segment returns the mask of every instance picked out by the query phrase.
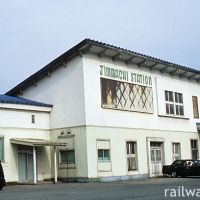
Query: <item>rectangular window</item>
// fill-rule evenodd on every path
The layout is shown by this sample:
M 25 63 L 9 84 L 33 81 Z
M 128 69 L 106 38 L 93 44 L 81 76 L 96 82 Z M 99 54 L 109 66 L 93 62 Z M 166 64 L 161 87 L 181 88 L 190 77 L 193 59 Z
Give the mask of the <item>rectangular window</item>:
M 110 161 L 110 153 L 108 149 L 98 149 L 98 161 Z
M 61 163 L 66 163 L 70 164 L 75 163 L 75 151 L 73 150 L 69 150 L 67 151 L 60 151 L 60 159 Z
M 183 95 L 180 93 L 173 92 L 169 91 L 165 91 L 165 100 L 166 110 L 166 114 L 179 115 L 183 116 L 184 114 L 183 99 Z
M 175 95 L 175 101 L 176 115 L 184 115 L 183 104 L 183 98 L 182 94 L 178 93 L 174 93 Z
M 174 143 L 172 144 L 173 152 L 173 161 L 181 159 L 180 152 L 180 144 L 178 143 Z
M 137 156 L 136 151 L 136 142 L 128 142 L 126 143 L 127 157 L 128 171 L 135 170 L 137 169 L 137 158 L 136 154 Z
M 4 161 L 4 139 L 2 136 L 0 139 L 0 160 L 3 161 Z
M 31 115 L 31 123 L 35 123 L 35 115 Z
M 192 159 L 198 159 L 198 140 L 191 140 L 191 149 Z
M 193 108 L 193 112 L 194 118 L 199 118 L 198 104 L 198 100 L 196 96 L 192 96 Z
M 119 81 L 102 78 L 101 79 L 101 106 L 104 108 L 109 108 L 123 110 L 135 111 L 142 112 L 153 113 L 153 94 L 152 87 L 143 86 L 135 84 L 127 83 Z

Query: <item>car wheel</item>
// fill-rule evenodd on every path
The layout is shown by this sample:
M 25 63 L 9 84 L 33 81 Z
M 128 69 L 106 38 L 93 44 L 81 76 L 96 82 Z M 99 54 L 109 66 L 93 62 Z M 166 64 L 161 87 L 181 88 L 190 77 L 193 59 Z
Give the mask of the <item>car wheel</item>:
M 174 170 L 171 174 L 171 177 L 174 178 L 177 176 L 176 172 Z
M 0 190 L 2 190 L 3 186 L 0 186 Z

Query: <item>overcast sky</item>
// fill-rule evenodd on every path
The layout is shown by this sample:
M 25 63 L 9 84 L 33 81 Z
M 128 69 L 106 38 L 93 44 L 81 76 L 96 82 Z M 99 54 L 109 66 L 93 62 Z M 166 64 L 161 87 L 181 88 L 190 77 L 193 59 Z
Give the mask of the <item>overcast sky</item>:
M 199 55 L 200 57 L 200 0 L 100 0 L 0 0 L 0 93 L 4 93 L 11 89 L 69 49 L 86 38 L 88 38 L 151 56 L 174 63 L 187 67 L 200 70 Z

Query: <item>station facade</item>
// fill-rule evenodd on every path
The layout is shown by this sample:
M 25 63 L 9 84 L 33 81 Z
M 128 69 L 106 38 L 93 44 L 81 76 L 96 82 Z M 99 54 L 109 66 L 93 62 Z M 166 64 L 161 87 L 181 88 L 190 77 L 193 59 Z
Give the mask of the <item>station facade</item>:
M 6 180 L 11 182 L 24 181 L 41 181 L 49 179 L 69 181 L 87 182 L 96 180 L 105 181 L 113 181 L 152 177 L 162 175 L 162 165 L 170 164 L 176 159 L 199 158 L 199 106 L 200 71 L 171 63 L 124 49 L 88 39 L 87 38 L 9 91 L 5 95 L 11 98 L 21 98 L 36 102 L 45 102 L 40 107 L 36 103 L 32 105 L 27 105 L 5 102 L 1 103 L 2 107 L 8 106 L 20 108 L 18 109 L 5 109 L 11 116 L 3 120 L 5 124 L 1 124 L 0 128 L 2 156 L 2 164 L 5 169 Z M 23 117 L 17 117 L 20 109 Z M 30 177 L 25 173 L 29 168 Z M 3 118 L 5 108 L 1 113 Z M 25 120 L 34 120 L 34 122 L 28 122 Z M 33 142 L 37 138 L 39 143 Z M 21 155 L 25 151 L 27 155 Z M 31 161 L 25 161 L 25 157 Z

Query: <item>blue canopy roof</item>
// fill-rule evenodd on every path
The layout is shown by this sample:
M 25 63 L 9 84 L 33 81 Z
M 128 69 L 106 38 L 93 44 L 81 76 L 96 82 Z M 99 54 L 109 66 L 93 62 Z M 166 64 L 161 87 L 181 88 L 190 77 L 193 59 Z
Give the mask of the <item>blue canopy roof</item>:
M 53 105 L 43 103 L 39 102 L 26 99 L 22 98 L 16 97 L 5 95 L 0 95 L 0 103 L 7 103 L 18 104 L 29 105 L 38 106 L 49 107 L 53 107 Z

